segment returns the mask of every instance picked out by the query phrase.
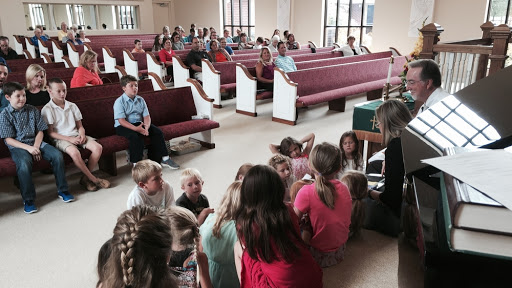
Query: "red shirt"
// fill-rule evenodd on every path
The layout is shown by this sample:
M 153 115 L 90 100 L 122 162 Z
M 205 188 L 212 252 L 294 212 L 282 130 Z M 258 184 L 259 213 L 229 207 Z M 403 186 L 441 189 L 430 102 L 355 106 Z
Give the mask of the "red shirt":
M 170 53 L 165 50 L 166 49 L 161 49 L 159 52 L 160 63 L 161 62 L 168 62 L 168 61 L 172 62 L 172 55 L 176 55 L 175 54 L 174 50 L 171 49 Z
M 81 66 L 80 66 L 75 69 L 73 77 L 70 84 L 70 88 L 80 87 L 84 87 L 88 84 L 93 85 L 102 85 L 103 83 L 97 72 L 92 72 L 89 70 Z

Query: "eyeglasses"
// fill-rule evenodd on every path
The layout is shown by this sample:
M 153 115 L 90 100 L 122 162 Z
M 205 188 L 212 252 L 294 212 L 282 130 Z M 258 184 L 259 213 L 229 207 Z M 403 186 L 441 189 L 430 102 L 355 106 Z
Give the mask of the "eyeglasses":
M 406 83 L 406 85 L 413 85 L 419 82 L 423 82 L 423 80 L 407 80 Z

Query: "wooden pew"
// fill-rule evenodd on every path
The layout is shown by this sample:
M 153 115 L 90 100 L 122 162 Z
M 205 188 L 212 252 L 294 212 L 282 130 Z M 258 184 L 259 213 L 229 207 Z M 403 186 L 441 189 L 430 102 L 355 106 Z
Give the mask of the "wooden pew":
M 329 109 L 342 112 L 345 108 L 345 97 L 348 96 L 366 92 L 378 93 L 383 87 L 386 82 L 387 74 L 389 66 L 389 58 L 380 59 L 323 67 L 314 68 L 285 73 L 279 68 L 275 68 L 274 81 L 274 93 L 280 97 L 275 97 L 273 103 L 273 115 L 272 120 L 278 122 L 291 125 L 295 125 L 297 116 L 296 111 L 296 107 L 305 107 L 316 104 L 325 102 L 329 102 Z M 400 56 L 395 58 L 392 70 L 391 84 L 398 84 L 402 82 L 398 76 L 403 70 L 403 66 L 406 62 L 405 56 Z
M 108 97 L 117 97 L 121 96 L 124 92 L 119 82 L 115 83 L 109 83 L 101 85 L 72 88 L 69 88 L 67 92 L 66 100 L 73 102 L 81 101 L 86 100 L 91 100 Z M 138 94 L 154 91 L 153 86 L 150 79 L 145 80 L 138 81 Z
M 237 70 L 237 107 L 236 112 L 242 114 L 255 117 L 257 116 L 256 105 L 256 100 L 268 99 L 272 96 L 267 91 L 263 92 L 261 96 L 257 91 L 257 83 L 255 67 L 246 67 L 242 64 L 238 63 L 236 68 Z M 366 54 L 350 57 L 339 57 L 299 62 L 296 62 L 296 66 L 298 70 L 302 70 L 319 67 L 325 67 L 335 65 L 386 58 L 387 59 L 392 56 L 392 51 L 387 51 L 383 52 L 379 52 L 370 54 Z

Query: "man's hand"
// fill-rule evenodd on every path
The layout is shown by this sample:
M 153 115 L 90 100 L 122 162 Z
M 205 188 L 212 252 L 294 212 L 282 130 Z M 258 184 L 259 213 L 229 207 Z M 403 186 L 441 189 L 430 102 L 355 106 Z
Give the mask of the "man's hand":
M 137 127 L 137 130 L 136 131 L 141 134 L 145 136 L 148 136 L 149 134 L 148 130 L 146 130 L 143 123 L 142 122 L 139 126 L 135 126 Z

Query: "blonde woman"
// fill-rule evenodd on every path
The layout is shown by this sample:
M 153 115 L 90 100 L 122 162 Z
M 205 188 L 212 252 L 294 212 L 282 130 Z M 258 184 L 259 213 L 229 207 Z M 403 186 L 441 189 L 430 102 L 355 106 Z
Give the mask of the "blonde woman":
M 214 287 L 238 288 L 240 286 L 234 262 L 234 245 L 238 240 L 234 218 L 234 213 L 241 205 L 240 201 L 241 181 L 234 181 L 228 188 L 216 213 L 210 214 L 203 224 L 200 228 L 200 233 L 202 237 L 202 244 L 203 250 L 208 258 L 209 273 Z
M 26 71 L 26 104 L 29 104 L 33 106 L 43 106 L 50 101 L 50 96 L 46 88 L 46 72 L 44 68 L 37 64 L 31 64 Z
M 101 85 L 104 83 L 99 76 L 99 71 L 97 63 L 97 53 L 91 50 L 86 50 L 80 57 L 79 66 L 75 69 L 73 77 L 71 81 L 70 88 L 89 86 Z
M 369 199 L 365 199 L 367 203 L 364 228 L 378 231 L 385 234 L 396 237 L 400 231 L 400 223 L 403 185 L 405 173 L 402 151 L 401 136 L 403 130 L 412 119 L 412 115 L 407 107 L 403 102 L 395 100 L 390 100 L 382 103 L 376 110 L 377 125 L 381 132 L 383 137 L 382 145 L 387 147 L 385 155 L 385 191 L 369 190 Z
M 273 91 L 274 69 L 276 66 L 273 60 L 273 57 L 268 47 L 262 47 L 260 53 L 259 59 L 255 67 L 256 72 L 257 84 L 257 89 L 260 90 Z

